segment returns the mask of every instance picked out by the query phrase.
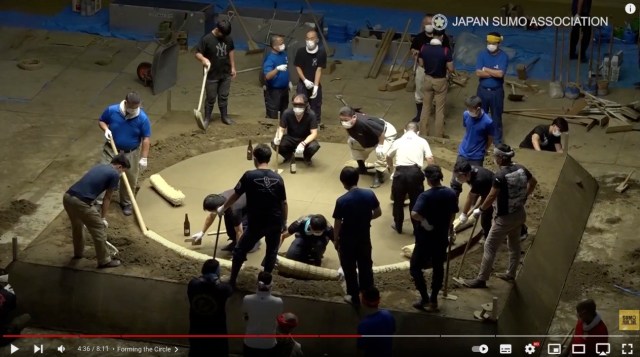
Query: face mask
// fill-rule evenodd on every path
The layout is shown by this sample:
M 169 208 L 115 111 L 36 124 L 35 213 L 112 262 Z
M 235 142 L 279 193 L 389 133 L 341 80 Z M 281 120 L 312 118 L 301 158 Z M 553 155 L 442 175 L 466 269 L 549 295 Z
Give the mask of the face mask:
M 355 118 L 350 119 L 352 120 L 345 121 L 341 121 L 341 124 L 344 128 L 349 129 L 353 127 L 355 123 Z
M 493 52 L 495 52 L 498 48 L 498 46 L 494 44 L 488 44 L 487 47 L 488 51 Z
M 309 40 L 308 41 L 307 39 L 306 44 L 307 49 L 312 50 L 314 50 L 316 46 L 317 45 L 315 41 Z
M 140 113 L 140 108 L 132 109 L 133 108 L 128 108 L 126 109 L 127 117 L 132 118 L 137 117 Z
M 476 112 L 469 111 L 467 110 L 468 115 L 473 118 L 477 118 L 478 117 L 478 113 Z
M 318 236 L 322 236 L 323 234 L 323 232 L 322 231 L 318 232 L 315 232 L 311 230 L 310 224 L 310 220 L 307 220 L 305 224 L 305 233 L 308 235 Z
M 428 33 L 432 33 L 434 29 L 433 25 L 425 25 L 425 32 Z
M 561 132 L 558 130 L 555 131 L 554 130 L 552 134 L 556 137 L 560 137 L 561 136 Z
M 285 44 L 283 44 L 277 47 L 278 51 L 282 52 L 284 51 L 286 47 L 285 48 Z
M 300 108 L 294 107 L 293 110 L 296 116 L 297 114 L 298 116 L 303 114 L 305 110 L 304 108 Z

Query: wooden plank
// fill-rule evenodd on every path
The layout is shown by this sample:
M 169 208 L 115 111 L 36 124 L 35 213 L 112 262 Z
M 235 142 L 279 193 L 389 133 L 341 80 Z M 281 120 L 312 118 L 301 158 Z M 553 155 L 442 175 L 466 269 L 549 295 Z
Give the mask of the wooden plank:
M 614 117 L 609 117 L 610 120 L 605 132 L 608 133 L 612 133 L 623 132 L 632 131 L 634 127 L 630 124 L 619 120 L 618 118 Z
M 640 119 L 640 112 L 628 107 L 622 107 L 620 110 L 621 114 L 623 114 L 623 115 L 631 120 L 635 121 L 639 121 Z
M 571 115 L 576 115 L 580 113 L 588 104 L 586 100 L 583 98 L 579 98 L 573 102 L 572 106 L 566 113 L 566 114 Z

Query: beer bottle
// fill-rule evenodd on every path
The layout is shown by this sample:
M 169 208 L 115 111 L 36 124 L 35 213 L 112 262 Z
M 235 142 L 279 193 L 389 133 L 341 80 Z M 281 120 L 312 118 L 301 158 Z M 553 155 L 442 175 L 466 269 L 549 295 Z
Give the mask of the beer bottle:
M 253 149 L 251 140 L 249 140 L 249 143 L 247 149 L 247 160 L 252 161 L 253 159 Z
M 185 214 L 184 227 L 184 236 L 189 236 L 190 234 L 190 223 L 188 218 L 188 214 Z
M 292 159 L 292 161 L 290 165 L 290 173 L 295 174 L 297 170 L 296 169 L 296 164 L 295 159 Z

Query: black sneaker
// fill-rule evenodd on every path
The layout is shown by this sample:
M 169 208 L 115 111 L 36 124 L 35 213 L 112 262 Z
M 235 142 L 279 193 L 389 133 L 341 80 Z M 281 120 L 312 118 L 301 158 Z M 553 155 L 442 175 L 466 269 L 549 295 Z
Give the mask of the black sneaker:
M 395 223 L 392 223 L 390 227 L 394 230 L 399 234 L 402 234 L 402 226 Z
M 426 311 L 426 305 L 428 304 L 421 299 L 419 300 L 413 304 L 412 305 L 415 309 L 423 311 Z

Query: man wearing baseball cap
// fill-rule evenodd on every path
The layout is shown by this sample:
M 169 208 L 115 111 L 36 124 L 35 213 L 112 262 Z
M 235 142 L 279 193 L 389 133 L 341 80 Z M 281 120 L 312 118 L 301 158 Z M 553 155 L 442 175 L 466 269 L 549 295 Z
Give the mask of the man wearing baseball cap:
M 296 315 L 290 312 L 281 313 L 277 318 L 277 334 L 283 336 L 277 338 L 277 343 L 272 356 L 279 357 L 302 357 L 303 355 L 301 344 L 294 340 L 291 336 L 294 330 L 298 325 L 298 319 Z

